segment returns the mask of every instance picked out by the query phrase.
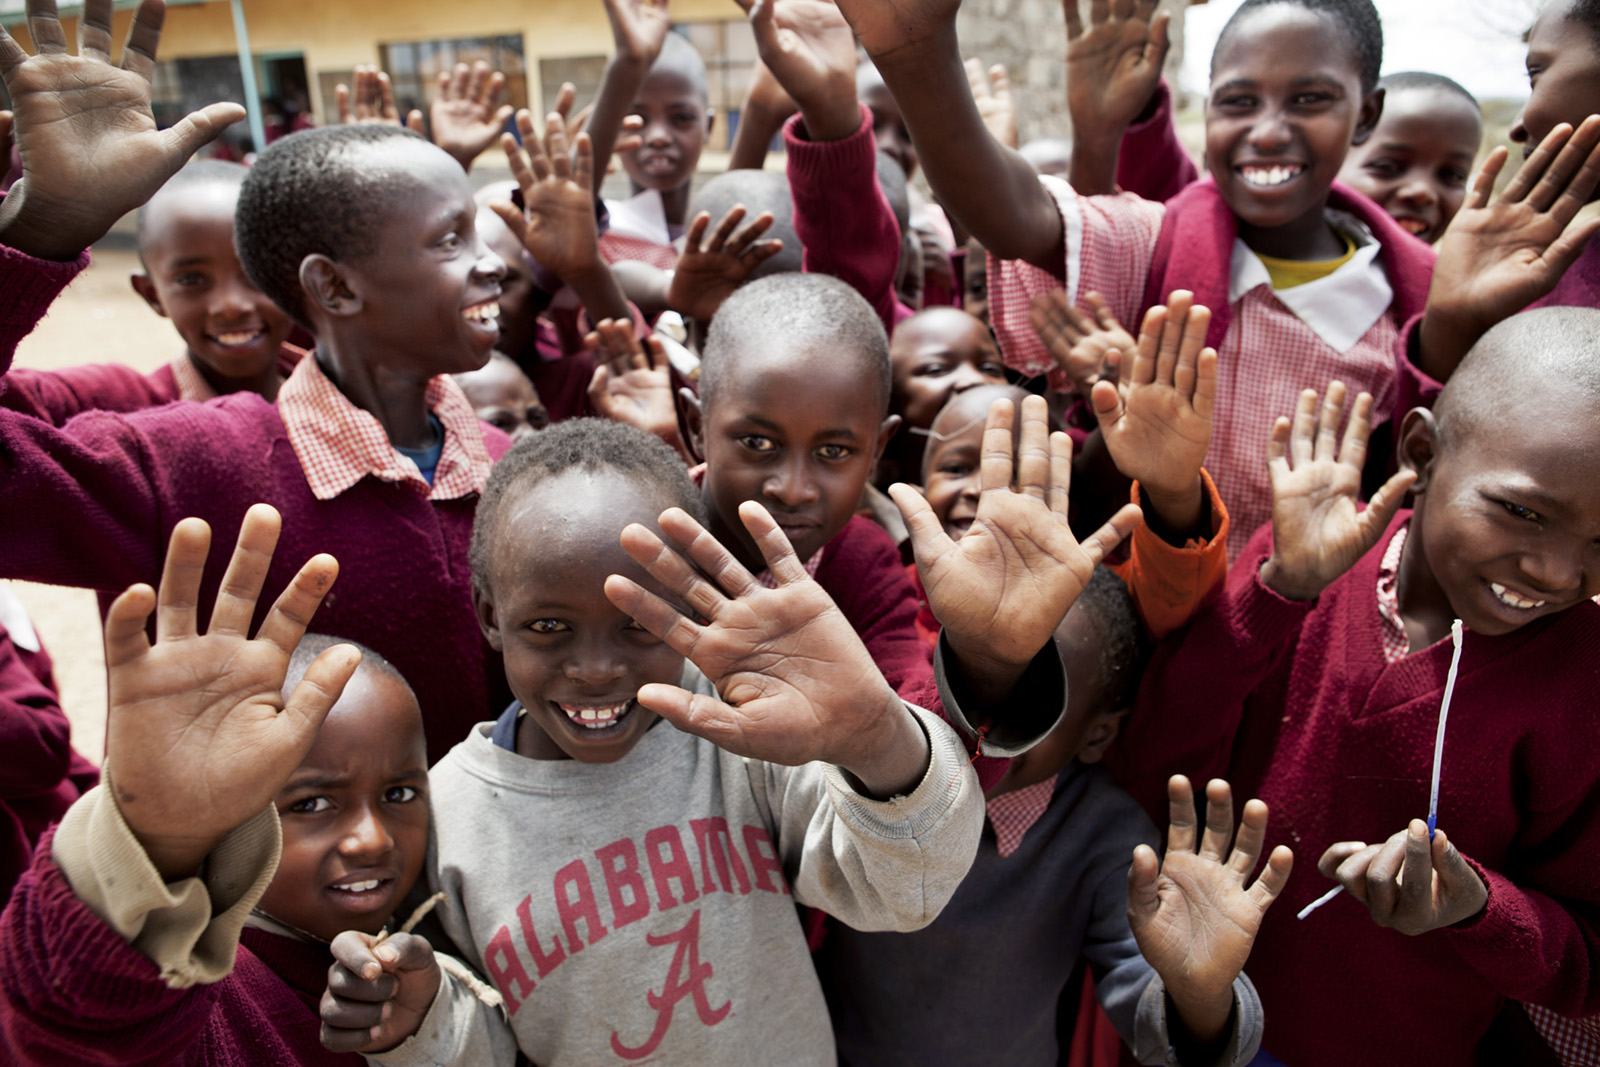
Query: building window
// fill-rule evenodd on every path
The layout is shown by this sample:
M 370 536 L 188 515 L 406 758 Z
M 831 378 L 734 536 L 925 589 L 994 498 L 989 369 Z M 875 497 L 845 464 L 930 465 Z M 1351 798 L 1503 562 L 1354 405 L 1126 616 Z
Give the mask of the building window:
M 674 26 L 674 31 L 684 35 L 696 48 L 706 62 L 709 106 L 717 110 L 719 117 L 707 146 L 711 150 L 727 150 L 736 129 L 758 53 L 752 30 L 747 20 L 733 20 L 683 23 Z
M 488 63 L 491 69 L 502 72 L 507 80 L 503 100 L 517 108 L 528 107 L 527 73 L 521 34 L 499 36 L 380 44 L 380 66 L 390 74 L 397 106 L 403 115 L 412 109 L 420 109 L 426 114 L 438 74 L 462 62 L 473 64 L 480 60 Z

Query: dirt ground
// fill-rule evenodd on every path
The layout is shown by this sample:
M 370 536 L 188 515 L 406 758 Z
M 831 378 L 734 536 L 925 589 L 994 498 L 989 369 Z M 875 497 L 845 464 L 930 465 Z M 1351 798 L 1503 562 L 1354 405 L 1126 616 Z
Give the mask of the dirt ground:
M 182 352 L 182 343 L 168 322 L 152 313 L 129 286 L 128 277 L 139 268 L 136 254 L 130 250 L 114 247 L 96 249 L 92 266 L 64 293 L 38 328 L 19 345 L 16 366 L 49 369 L 91 362 L 119 361 L 148 372 Z M 98 764 L 104 747 L 106 687 L 100 622 L 95 595 L 90 591 L 10 581 L 5 583 L 25 605 L 55 663 L 64 708 L 72 724 L 75 747 Z

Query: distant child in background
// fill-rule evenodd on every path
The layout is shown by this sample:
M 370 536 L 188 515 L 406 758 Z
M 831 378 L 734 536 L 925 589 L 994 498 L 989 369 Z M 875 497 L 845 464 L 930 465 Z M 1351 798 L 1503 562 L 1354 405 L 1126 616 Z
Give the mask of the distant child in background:
M 672 270 L 678 254 L 672 243 L 683 235 L 689 220 L 688 204 L 693 179 L 715 115 L 709 107 L 705 62 L 686 37 L 671 32 L 667 3 L 650 0 L 604 0 L 616 45 L 587 126 L 595 142 L 596 159 L 608 159 L 625 117 L 634 114 L 643 120 L 641 146 L 620 156 L 634 194 L 629 200 L 605 202 L 611 225 L 601 240 L 602 253 L 608 261 L 635 260 L 661 270 Z
M 903 429 L 889 443 L 875 480 L 881 489 L 896 481 L 921 482 L 924 451 L 933 419 L 955 394 L 986 384 L 1002 384 L 1007 381 L 1005 364 L 993 336 L 981 321 L 957 307 L 927 308 L 898 324 L 889 346 L 892 380 L 890 411 L 902 419 Z
M 499 429 L 516 442 L 548 425 L 550 416 L 532 383 L 515 362 L 497 350 L 482 369 L 455 376 L 455 380 L 472 406 L 478 419 Z
M 1461 207 L 1483 132 L 1482 110 L 1474 97 L 1452 79 L 1425 72 L 1403 72 L 1382 77 L 1377 86 L 1386 92 L 1380 121 L 1367 140 L 1353 147 L 1340 174 L 1340 180 L 1384 208 L 1406 231 L 1434 245 Z
M 117 784 L 93 789 L 74 805 L 43 846 L 0 922 L 0 1036 L 17 1064 L 97 1063 L 351 1067 L 361 1060 L 322 1048 L 317 1008 L 332 960 L 327 942 L 345 928 L 382 932 L 423 869 L 429 824 L 426 748 L 416 698 L 394 667 L 372 653 L 303 631 L 334 579 L 337 563 L 324 554 L 310 559 L 249 640 L 251 621 L 280 525 L 273 509 L 257 506 L 246 518 L 208 631 L 198 628 L 196 614 L 210 531 L 199 519 L 177 524 L 159 592 L 141 584 L 119 596 L 106 621 L 109 692 L 107 768 Z M 155 642 L 145 636 L 153 608 L 160 612 Z
M 1284 889 L 1284 908 L 1264 922 L 1251 967 L 1273 1025 L 1266 1048 L 1282 1062 L 1315 1067 L 1367 1056 L 1467 1066 L 1503 1002 L 1519 999 L 1567 1016 L 1600 1012 L 1600 985 L 1588 964 L 1600 949 L 1595 849 L 1600 847 L 1600 758 L 1592 742 L 1600 611 L 1590 599 L 1600 592 L 1600 462 L 1591 441 L 1600 410 L 1599 311 L 1536 308 L 1488 332 L 1460 366 L 1433 408 L 1408 412 L 1399 435 L 1402 469 L 1362 511 L 1355 500 L 1371 398 L 1358 397 L 1338 447 L 1345 389 L 1336 382 L 1322 399 L 1310 390 L 1271 435 L 1274 522 L 1254 535 L 1222 598 L 1158 650 L 1119 747 L 1130 789 L 1150 812 L 1162 806 L 1158 784 L 1171 768 L 1223 774 L 1273 807 L 1273 840 L 1319 857 L 1320 879 L 1305 864 Z M 1452 619 L 1465 623 L 1448 719 L 1440 708 L 1453 660 Z M 1329 878 L 1347 891 L 1301 921 L 1293 915 L 1330 888 Z M 1431 781 L 1438 782 L 1436 835 L 1429 827 Z M 1440 725 L 1446 729 L 1439 771 L 1432 771 Z M 1396 510 L 1409 488 L 1415 510 Z
M 120 364 L 85 364 L 42 373 L 19 368 L 7 376 L 8 390 L 0 403 L 60 425 L 86 410 L 134 411 L 179 400 L 203 401 L 237 392 L 254 392 L 270 402 L 304 353 L 286 343 L 294 326 L 289 316 L 248 279 L 234 249 L 234 214 L 247 167 L 218 160 L 195 160 L 176 173 L 138 212 L 138 246 L 143 272 L 131 275 L 131 285 L 159 316 L 170 319 L 187 348 L 181 357 L 147 375 Z

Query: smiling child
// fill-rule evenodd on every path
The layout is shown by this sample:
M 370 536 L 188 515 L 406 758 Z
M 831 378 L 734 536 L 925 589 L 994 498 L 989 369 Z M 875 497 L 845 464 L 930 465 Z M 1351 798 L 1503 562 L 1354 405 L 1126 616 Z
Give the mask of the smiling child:
M 1595 873 L 1600 766 L 1592 740 L 1600 625 L 1600 463 L 1590 442 L 1600 403 L 1595 343 L 1600 311 L 1543 308 L 1516 316 L 1485 335 L 1446 386 L 1433 410 L 1413 409 L 1400 427 L 1401 472 L 1360 512 L 1354 501 L 1370 398 L 1359 398 L 1337 458 L 1334 443 L 1344 398 L 1343 386 L 1302 396 L 1294 420 L 1280 419 L 1271 443 L 1274 523 L 1256 534 L 1232 575 L 1226 596 L 1158 651 L 1119 747 L 1137 771 L 1127 781 L 1149 811 L 1162 803 L 1155 785 L 1169 769 L 1223 773 L 1273 806 L 1273 839 L 1320 858 L 1321 878 L 1306 863 L 1287 883 L 1285 905 L 1263 924 L 1251 967 L 1273 1025 L 1266 1047 L 1283 1062 L 1315 1066 L 1369 1056 L 1466 1065 L 1505 999 L 1533 1002 L 1561 1015 L 1594 1014 L 1600 999 L 1588 965 L 1600 943 L 1592 917 L 1600 892 Z M 1453 619 L 1465 623 L 1459 674 L 1449 711 L 1438 797 L 1439 831 L 1430 844 L 1426 825 L 1435 734 L 1451 659 Z M 1302 921 L 1292 916 L 1329 888 L 1329 877 L 1349 891 Z M 1414 511 L 1395 510 L 1408 487 L 1415 495 Z M 1177 737 L 1176 723 L 1212 725 Z

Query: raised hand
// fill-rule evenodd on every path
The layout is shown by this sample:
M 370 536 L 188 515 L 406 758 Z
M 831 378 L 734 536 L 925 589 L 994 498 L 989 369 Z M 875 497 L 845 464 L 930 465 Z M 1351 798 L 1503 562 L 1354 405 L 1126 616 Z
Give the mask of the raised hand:
M 506 202 L 491 205 L 531 255 L 542 265 L 567 281 L 570 274 L 594 269 L 600 261 L 593 194 L 593 150 L 587 134 L 579 134 L 574 152 L 569 158 L 563 117 L 554 111 L 547 116 L 543 147 L 536 136 L 532 117 L 526 109 L 517 112 L 515 121 L 523 139 L 521 147 L 509 132 L 500 139 L 525 203 L 523 211 Z
M 855 90 L 856 51 L 854 34 L 836 6 L 827 0 L 759 0 L 748 8 L 760 58 L 800 108 L 809 138 L 815 141 L 838 141 L 853 135 L 862 123 Z
M 954 45 L 955 19 L 961 0 L 837 0 L 837 6 L 851 26 L 861 46 L 875 61 L 899 51 L 924 45 L 944 36 Z
M 1261 569 L 1261 580 L 1270 588 L 1291 600 L 1310 600 L 1351 567 L 1377 542 L 1416 476 L 1414 471 L 1400 470 L 1375 493 L 1365 511 L 1357 508 L 1372 407 L 1371 395 L 1361 392 L 1352 408 L 1342 443 L 1338 442 L 1337 431 L 1344 407 L 1347 389 L 1341 381 L 1331 382 L 1321 406 L 1315 390 L 1302 391 L 1293 421 L 1283 416 L 1275 421 L 1267 451 L 1272 494 L 1273 553 Z
M 336 111 L 340 125 L 375 123 L 404 126 L 419 134 L 423 132 L 421 111 L 414 109 L 402 121 L 394 98 L 390 76 L 374 65 L 358 64 L 352 72 L 353 89 L 342 82 L 335 87 Z
M 1488 890 L 1480 877 L 1452 845 L 1442 829 L 1437 829 L 1430 843 L 1426 823 L 1418 819 L 1380 845 L 1368 845 L 1362 842 L 1339 842 L 1328 849 L 1318 861 L 1319 872 L 1335 881 L 1366 905 L 1376 923 L 1412 936 L 1455 924 L 1476 915 L 1487 904 Z
M 724 301 L 765 261 L 782 250 L 783 244 L 779 239 L 758 240 L 774 222 L 771 212 L 764 212 L 735 233 L 735 229 L 745 216 L 746 208 L 737 204 L 718 222 L 709 239 L 705 237 L 710 221 L 709 213 L 701 212 L 691 222 L 666 295 L 667 306 L 688 319 L 709 322 Z
M 246 514 L 231 562 L 223 578 L 207 634 L 197 632 L 196 607 L 210 539 L 209 526 L 198 518 L 180 521 L 171 535 L 159 593 L 144 584 L 132 586 L 117 598 L 107 614 L 105 636 L 109 697 L 107 736 L 108 779 L 122 815 L 160 873 L 168 882 L 189 876 L 226 834 L 266 808 L 309 750 L 321 724 L 359 663 L 359 652 L 345 644 L 322 652 L 285 702 L 281 694 L 291 654 L 337 574 L 337 562 L 325 553 L 309 559 L 272 607 L 254 640 L 247 635 L 278 537 L 280 522 L 277 511 L 259 503 Z M 150 644 L 145 629 L 152 610 L 156 612 L 156 643 Z
M 664 440 L 680 452 L 684 452 L 678 432 L 677 414 L 667 357 L 661 342 L 653 336 L 645 339 L 643 347 L 635 336 L 633 322 L 626 320 L 602 320 L 586 339 L 586 345 L 598 351 L 604 360 L 596 369 L 588 388 L 590 402 L 600 416 L 640 428 Z
M 807 574 L 784 533 L 760 504 L 747 500 L 738 511 L 778 583 L 774 590 L 762 586 L 715 537 L 679 508 L 662 513 L 659 526 L 675 548 L 638 523 L 622 531 L 625 551 L 703 622 L 687 615 L 629 579 L 615 574 L 606 580 L 606 595 L 616 606 L 697 665 L 716 688 L 719 697 L 692 694 L 676 686 L 650 684 L 641 688 L 636 699 L 678 727 L 739 755 L 791 766 L 815 760 L 835 763 L 856 776 L 868 793 L 883 797 L 910 791 L 926 771 L 930 752 L 924 732 L 883 677 L 852 626 L 825 591 Z
M 1420 331 L 1420 367 L 1439 381 L 1447 380 L 1469 348 L 1491 327 L 1550 292 L 1600 227 L 1600 216 L 1569 226 L 1600 183 L 1600 116 L 1591 116 L 1575 132 L 1569 124 L 1558 124 L 1532 152 L 1498 199 L 1491 203 L 1492 188 L 1508 157 L 1505 147 L 1498 147 L 1488 156 L 1460 210 L 1439 241 L 1437 262 Z
M 986 76 L 981 60 L 969 57 L 964 63 L 969 85 L 985 126 L 993 137 L 1008 148 L 1016 149 L 1019 142 L 1015 108 L 1006 67 L 1000 64 L 991 65 Z
M 1125 128 L 1138 118 L 1155 93 L 1169 45 L 1168 34 L 1169 13 L 1156 14 L 1157 0 L 1118 0 L 1091 0 L 1089 22 L 1085 27 L 1079 12 L 1079 0 L 1064 0 L 1068 42 L 1067 55 L 1068 100 L 1074 135 L 1072 179 L 1077 192 L 1087 195 L 1114 192 L 1117 149 Z
M 437 993 L 443 975 L 430 943 L 418 934 L 398 933 L 383 939 L 357 931 L 345 931 L 329 945 L 336 962 L 330 967 L 328 985 L 320 1003 L 321 1041 L 325 1048 L 337 1052 L 380 1052 L 390 1050 L 417 1033 Z
M 1072 445 L 1065 433 L 1049 433 L 1047 403 L 1035 395 L 1022 403 L 1020 445 L 1013 458 L 1013 404 L 999 399 L 990 408 L 982 442 L 979 507 L 970 529 L 958 540 L 951 540 L 919 491 L 903 484 L 892 485 L 889 492 L 908 523 L 917 565 L 932 612 L 941 622 L 952 649 L 967 668 L 1015 680 L 1047 643 L 1105 555 L 1140 523 L 1140 509 L 1127 504 L 1082 545 L 1072 534 L 1067 521 Z
M 1172 530 L 1186 531 L 1198 524 L 1203 508 L 1203 484 L 1199 475 L 1210 441 L 1217 386 L 1217 352 L 1204 344 L 1210 320 L 1209 309 L 1192 305 L 1192 292 L 1173 291 L 1166 307 L 1152 307 L 1146 314 L 1132 362 L 1113 383 L 1103 380 L 1093 386 L 1091 398 L 1104 443 L 1120 473 L 1140 484 L 1153 509 Z M 1097 303 L 1099 322 L 1116 323 L 1103 303 Z M 1111 366 L 1116 366 L 1122 350 L 1118 341 L 1109 351 Z
M 514 109 L 508 104 L 497 105 L 505 84 L 505 76 L 499 71 L 491 72 L 488 64 L 481 60 L 470 67 L 465 63 L 457 63 L 453 71 L 440 71 L 435 94 L 429 110 L 433 142 L 451 155 L 467 170 L 478 156 L 497 140 Z
M 0 26 L 0 71 L 13 108 L 13 127 L 24 174 L 0 206 L 0 242 L 36 258 L 69 261 L 105 234 L 119 218 L 146 202 L 195 152 L 228 125 L 244 117 L 244 108 L 232 103 L 216 103 L 188 115 L 169 129 L 158 129 L 151 110 L 151 80 L 164 12 L 162 0 L 143 0 L 132 19 L 120 66 L 110 62 L 112 0 L 87 0 L 78 24 L 78 56 L 71 55 L 52 0 L 27 0 L 28 19 L 37 54 L 30 57 Z
M 658 57 L 670 27 L 671 21 L 666 0 L 605 0 L 605 7 L 612 30 L 616 54 L 641 64 L 647 70 Z
M 1233 810 L 1229 784 L 1217 778 L 1208 784 L 1204 835 L 1197 838 L 1196 808 L 1190 782 L 1181 775 L 1169 780 L 1170 825 L 1164 862 L 1146 844 L 1136 847 L 1128 876 L 1128 920 L 1142 955 L 1160 975 L 1191 1036 L 1202 1043 L 1217 1040 L 1225 1030 L 1232 1007 L 1231 985 L 1244 967 L 1263 917 L 1287 882 L 1294 861 L 1290 848 L 1275 847 L 1258 879 L 1248 884 L 1264 843 L 1269 811 L 1263 801 L 1251 799 L 1246 805 L 1233 848 Z
M 1030 301 L 1029 318 L 1033 329 L 1079 394 L 1088 397 L 1093 386 L 1106 372 L 1111 353 L 1126 355 L 1136 352 L 1135 340 L 1118 321 L 1099 293 L 1090 291 L 1085 297 L 1090 313 L 1071 305 L 1064 289 L 1055 289 L 1037 295 Z

